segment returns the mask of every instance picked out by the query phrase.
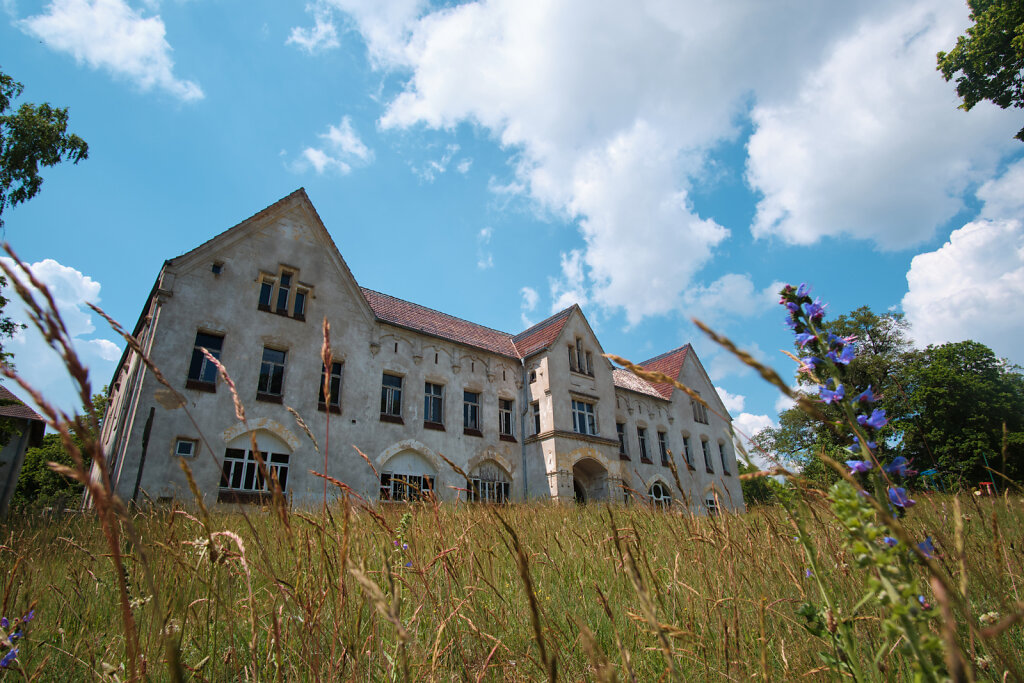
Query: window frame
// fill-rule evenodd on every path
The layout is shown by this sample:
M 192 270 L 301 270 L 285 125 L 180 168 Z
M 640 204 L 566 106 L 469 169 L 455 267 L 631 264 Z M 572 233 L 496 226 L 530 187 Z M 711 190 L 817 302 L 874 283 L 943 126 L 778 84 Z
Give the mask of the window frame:
M 379 486 L 379 500 L 383 502 L 398 503 L 405 503 L 431 499 L 435 494 L 436 475 L 428 474 L 420 474 L 398 473 L 391 471 L 381 471 L 378 478 Z M 396 491 L 402 495 L 396 495 Z
M 312 287 L 299 281 L 299 269 L 288 266 L 281 265 L 276 273 L 261 271 L 258 280 L 260 286 L 256 309 L 285 317 L 289 317 L 299 321 L 305 321 L 307 308 L 312 294 Z
M 655 480 L 649 488 L 647 493 L 649 501 L 655 506 L 664 509 L 671 507 L 673 502 L 669 487 L 659 480 Z M 655 496 L 655 488 L 660 489 L 661 496 Z
M 630 460 L 628 446 L 625 431 L 626 423 L 620 422 L 616 422 L 616 431 L 619 442 L 619 459 L 628 461 Z
M 330 402 L 325 402 L 324 390 L 323 390 L 327 373 L 327 368 L 322 362 L 322 368 L 318 390 L 318 409 L 322 411 L 329 411 L 333 413 L 341 413 L 341 393 L 343 384 L 344 366 L 344 361 L 332 361 L 329 387 L 330 395 Z M 336 383 L 337 389 L 334 388 Z
M 669 466 L 670 458 L 667 441 L 667 433 L 668 432 L 657 430 L 659 451 L 661 460 L 661 466 Z
M 706 471 L 709 474 L 714 474 L 713 463 L 710 451 L 710 441 L 705 438 L 701 438 L 702 449 L 704 456 Z
M 647 445 L 647 427 L 637 425 L 637 435 L 640 451 L 640 459 L 641 463 L 654 464 L 648 452 Z
M 731 476 L 731 472 L 729 467 L 727 463 L 725 447 L 725 443 L 719 442 L 718 444 L 720 459 L 723 475 L 727 476 Z
M 444 385 L 428 381 L 424 381 L 424 411 L 423 415 L 424 423 L 425 428 L 444 430 Z
M 256 400 L 265 402 L 282 403 L 285 387 L 284 383 L 285 377 L 285 370 L 287 363 L 287 351 L 269 346 L 264 346 L 261 357 L 260 370 L 258 378 Z M 280 362 L 267 358 L 268 352 L 281 354 Z M 278 390 L 274 391 L 275 370 L 279 370 L 278 377 Z M 266 382 L 263 381 L 266 376 Z
M 199 449 L 199 440 L 187 437 L 176 437 L 172 451 L 172 455 L 176 457 L 189 458 L 194 458 L 197 456 Z M 180 452 L 180 445 L 186 443 L 191 446 L 190 450 L 187 454 Z
M 268 494 L 272 492 L 269 480 L 264 480 L 259 470 L 258 464 L 252 450 L 227 448 L 222 463 L 219 491 L 246 494 Z M 276 473 L 282 492 L 286 492 L 289 480 L 290 453 L 261 453 L 268 475 Z
M 534 430 L 534 436 L 541 434 L 541 422 L 540 401 L 535 401 L 531 403 L 533 418 Z
M 684 433 L 682 436 L 683 438 L 684 459 L 689 470 L 694 471 L 692 447 L 691 446 L 691 439 L 690 435 Z
M 464 434 L 475 436 L 482 436 L 481 425 L 481 402 L 482 392 L 472 391 L 464 388 L 463 407 L 463 418 Z M 474 397 L 472 400 L 468 397 Z
M 573 431 L 578 434 L 592 436 L 598 436 L 598 431 L 596 405 L 594 402 L 581 400 L 582 399 L 572 398 Z
M 381 389 L 381 404 L 380 421 L 393 422 L 404 424 L 402 413 L 402 405 L 404 376 L 383 370 Z M 387 378 L 391 378 L 397 381 L 397 385 L 393 384 L 387 384 Z
M 212 356 L 218 360 L 222 357 L 225 335 L 197 330 L 187 376 L 186 388 L 215 393 L 218 374 L 218 368 L 200 350 L 204 348 L 208 350 Z M 218 348 L 211 348 L 210 344 L 201 344 L 201 337 L 208 337 L 209 341 L 218 340 Z
M 511 483 L 506 480 L 497 480 L 483 479 L 478 476 L 470 476 L 468 480 L 467 501 L 486 504 L 507 504 L 511 502 Z
M 507 399 L 499 396 L 498 401 L 499 433 L 499 439 L 509 441 L 515 441 L 515 426 L 514 422 L 515 408 L 515 403 L 514 399 Z

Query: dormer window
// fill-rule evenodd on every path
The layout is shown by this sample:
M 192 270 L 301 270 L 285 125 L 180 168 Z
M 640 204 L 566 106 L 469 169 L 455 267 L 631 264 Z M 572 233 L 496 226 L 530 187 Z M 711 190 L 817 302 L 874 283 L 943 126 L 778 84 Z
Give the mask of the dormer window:
M 298 274 L 296 270 L 282 267 L 276 274 L 263 273 L 260 278 L 260 289 L 258 303 L 258 309 L 263 311 L 272 312 L 299 320 L 305 320 L 305 313 L 310 292 L 310 288 L 305 286 L 298 282 Z
M 575 337 L 575 344 L 568 345 L 569 365 L 571 371 L 593 376 L 593 364 L 592 353 L 584 348 L 582 337 Z

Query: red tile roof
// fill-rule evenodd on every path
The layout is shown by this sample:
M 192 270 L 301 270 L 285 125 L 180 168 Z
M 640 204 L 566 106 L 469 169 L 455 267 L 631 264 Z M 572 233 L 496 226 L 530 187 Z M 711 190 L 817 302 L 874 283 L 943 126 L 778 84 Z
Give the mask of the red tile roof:
M 678 378 L 689 349 L 691 345 L 687 344 L 638 364 L 648 370 L 662 373 L 674 379 Z M 674 388 L 674 384 L 663 383 L 656 383 L 651 386 L 665 399 L 671 399 Z
M 365 288 L 360 288 L 375 316 L 382 321 L 396 326 L 409 329 L 513 358 L 520 358 L 509 334 L 489 328 L 416 304 Z
M 22 403 L 15 395 L 2 385 L 0 385 L 0 416 L 23 419 L 43 421 L 42 417 L 29 407 Z
M 559 312 L 513 337 L 514 344 L 520 358 L 524 358 L 549 346 L 559 335 L 575 305 Z
M 637 376 L 628 370 L 617 368 L 613 370 L 613 382 L 616 387 L 644 394 L 655 398 L 662 399 L 666 398 L 654 388 L 654 386 L 645 380 Z

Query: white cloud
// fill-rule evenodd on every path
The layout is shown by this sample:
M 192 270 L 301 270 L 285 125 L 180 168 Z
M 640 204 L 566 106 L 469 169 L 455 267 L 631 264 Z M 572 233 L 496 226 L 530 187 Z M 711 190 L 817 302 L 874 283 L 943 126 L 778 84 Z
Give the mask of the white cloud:
M 549 284 L 552 301 L 551 312 L 556 312 L 575 304 L 586 305 L 589 301 L 585 286 L 585 278 L 583 270 L 583 259 L 581 250 L 572 250 L 568 253 L 562 253 L 560 258 L 562 274 L 560 278 L 549 278 Z
M 307 6 L 307 11 L 313 13 L 315 18 L 319 15 L 325 15 L 332 11 L 342 12 L 347 16 L 352 26 L 361 33 L 366 43 L 369 54 L 375 64 L 391 63 L 402 59 L 415 22 L 427 5 L 426 0 L 388 0 L 384 2 L 377 0 L 319 0 L 315 3 Z
M 1024 297 L 1024 222 L 1021 218 L 1021 210 L 1024 206 L 1024 158 L 1009 167 L 1002 176 L 984 184 L 976 193 L 984 202 L 979 218 L 952 232 L 948 242 L 936 250 L 914 256 L 907 274 L 908 290 L 902 301 L 902 307 L 911 325 L 911 335 L 920 346 L 972 339 L 988 345 L 998 355 L 1022 364 L 1024 356 L 1018 341 L 1024 333 L 1024 311 L 1020 304 Z
M 101 284 L 77 270 L 48 259 L 28 265 L 34 276 L 49 288 L 78 355 L 89 371 L 93 394 L 97 392 L 109 381 L 122 348 L 116 343 L 96 334 L 96 318 L 85 302 L 99 303 Z M 14 338 L 5 342 L 5 349 L 14 353 L 14 363 L 19 374 L 56 406 L 68 412 L 80 410 L 77 392 L 57 354 L 47 345 L 40 334 L 31 324 L 25 308 L 9 283 L 2 293 L 11 300 L 5 311 L 14 321 L 28 324 L 28 328 L 17 332 Z M 11 259 L 4 257 L 2 261 L 19 272 Z M 29 398 L 14 388 L 24 400 Z M 42 302 L 42 297 L 36 292 L 36 300 Z
M 709 377 L 716 382 L 728 377 L 742 377 L 751 373 L 752 369 L 737 358 L 731 353 L 715 345 L 711 342 L 706 342 L 702 339 L 695 343 L 700 347 L 710 349 L 707 353 L 699 354 L 705 359 L 704 364 Z M 758 344 L 737 342 L 738 347 L 748 352 L 755 358 L 763 362 L 766 356 Z
M 750 443 L 750 439 L 763 429 L 776 426 L 774 421 L 768 415 L 758 415 L 744 412 L 733 418 L 733 427 L 737 443 L 741 444 L 753 463 L 763 469 L 771 467 L 776 464 L 767 455 L 753 448 Z
M 493 231 L 491 227 L 484 227 L 478 234 L 477 238 L 478 248 L 478 256 L 477 267 L 482 271 L 494 266 L 493 255 L 487 248 L 490 242 Z
M 698 318 L 707 323 L 720 321 L 733 316 L 747 317 L 757 315 L 773 309 L 777 306 L 779 290 L 784 286 L 776 281 L 759 291 L 748 274 L 729 273 L 719 278 L 707 286 L 695 285 L 689 288 L 684 295 L 685 310 L 689 316 Z
M 313 11 L 315 23 L 312 28 L 293 27 L 285 44 L 294 44 L 306 52 L 311 54 L 315 52 L 336 48 L 340 45 L 337 35 L 337 29 L 332 19 L 332 15 L 322 7 L 313 6 L 306 9 Z
M 538 292 L 534 289 L 525 285 L 520 291 L 522 299 L 521 306 L 521 321 L 525 329 L 531 327 L 534 323 L 527 315 L 536 309 L 539 297 Z
M 454 156 L 455 156 L 461 147 L 457 144 L 447 144 L 444 153 L 438 159 L 427 160 L 423 166 L 411 165 L 414 173 L 423 180 L 427 182 L 433 182 L 438 175 L 444 174 L 447 170 Z
M 165 25 L 159 16 L 145 18 L 122 0 L 52 0 L 45 12 L 18 22 L 21 30 L 40 39 L 50 48 L 69 53 L 80 63 L 85 63 L 94 69 L 105 69 L 115 75 L 126 78 L 145 91 L 157 87 L 182 100 L 189 101 L 203 98 L 203 91 L 197 83 L 176 78 L 173 73 L 172 48 L 165 38 Z
M 745 396 L 736 394 L 732 394 L 719 386 L 714 387 L 725 407 L 731 413 L 741 413 L 745 404 Z
M 464 158 L 457 163 L 456 169 L 459 173 L 465 175 L 469 171 L 473 161 L 471 158 Z
M 350 172 L 354 163 L 370 163 L 374 157 L 373 151 L 366 146 L 353 129 L 350 117 L 345 116 L 338 126 L 330 125 L 327 132 L 318 135 L 324 142 L 323 147 L 308 147 L 304 149 L 294 168 L 300 171 L 312 166 L 318 174 L 333 169 L 344 175 Z
M 928 2 L 902 2 L 887 16 L 865 21 L 832 48 L 826 60 L 801 78 L 799 91 L 789 97 L 759 103 L 752 112 L 755 131 L 749 142 L 748 179 L 754 189 L 763 193 L 753 227 L 754 236 L 778 235 L 789 243 L 810 244 L 825 236 L 844 235 L 873 241 L 884 249 L 902 248 L 925 240 L 963 207 L 962 194 L 970 184 L 987 178 L 1012 146 L 1017 114 L 983 103 L 967 114 L 957 108 L 959 101 L 953 88 L 935 70 L 935 52 L 949 48 L 968 23 L 964 4 Z

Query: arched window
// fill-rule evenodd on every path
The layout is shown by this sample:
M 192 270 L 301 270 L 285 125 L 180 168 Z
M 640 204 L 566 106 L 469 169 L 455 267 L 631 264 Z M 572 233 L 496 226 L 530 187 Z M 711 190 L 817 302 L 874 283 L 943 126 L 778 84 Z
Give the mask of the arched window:
M 662 482 L 658 481 L 653 484 L 649 490 L 649 496 L 653 504 L 664 508 L 670 506 L 672 502 L 672 499 L 668 489 Z
M 476 468 L 469 478 L 469 485 L 467 495 L 468 500 L 472 502 L 499 503 L 508 503 L 511 499 L 510 482 L 505 472 L 492 461 L 487 461 Z
M 380 500 L 389 501 L 411 501 L 433 497 L 436 472 L 431 465 L 418 453 L 411 451 L 403 451 L 389 459 L 380 473 Z

